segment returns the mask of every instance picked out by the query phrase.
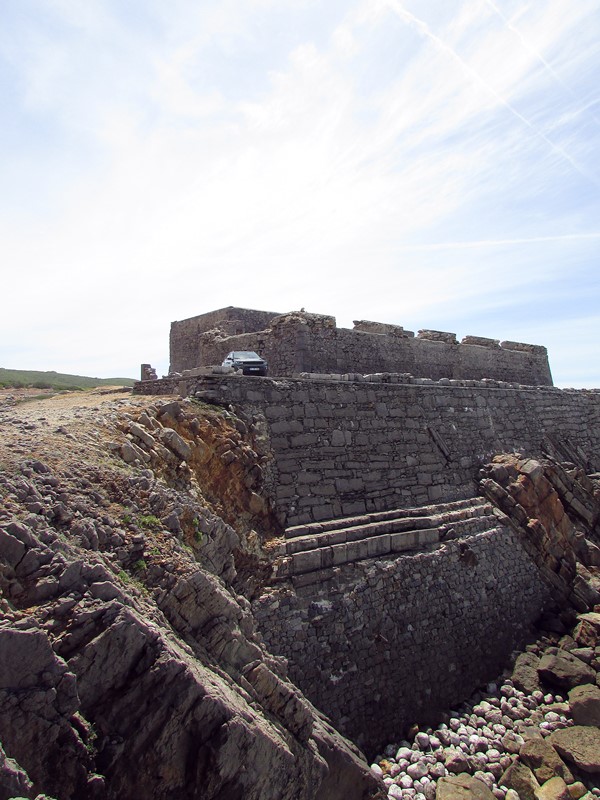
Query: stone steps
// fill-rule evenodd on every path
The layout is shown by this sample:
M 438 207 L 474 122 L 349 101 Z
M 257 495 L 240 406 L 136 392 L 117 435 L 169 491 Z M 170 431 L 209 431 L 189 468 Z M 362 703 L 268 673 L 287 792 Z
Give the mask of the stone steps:
M 461 510 L 473 510 L 479 507 L 489 505 L 485 499 L 480 497 L 476 497 L 434 505 L 430 505 L 413 508 L 404 508 L 372 513 L 341 519 L 335 519 L 326 521 L 309 523 L 288 528 L 285 532 L 285 538 L 289 539 L 302 536 L 313 535 L 345 527 L 353 527 L 358 525 L 381 521 L 398 520 L 405 518 L 425 517 L 440 513 Z
M 483 497 L 437 505 L 384 512 L 294 527 L 286 531 L 286 540 L 282 545 L 274 567 L 273 579 L 277 580 L 295 577 L 309 579 L 310 574 L 366 559 L 396 556 L 401 553 L 426 549 L 437 545 L 440 541 L 480 533 L 494 529 L 499 523 L 491 505 Z

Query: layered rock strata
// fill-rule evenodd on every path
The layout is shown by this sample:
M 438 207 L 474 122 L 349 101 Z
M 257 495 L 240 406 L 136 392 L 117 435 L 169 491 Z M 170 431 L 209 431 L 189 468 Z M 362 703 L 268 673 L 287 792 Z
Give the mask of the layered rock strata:
M 86 406 L 62 409 L 59 400 L 35 406 L 0 410 L 5 437 L 1 449 L 0 498 L 0 798 L 48 796 L 61 800 L 119 798 L 286 798 L 368 798 L 376 784 L 358 750 L 340 736 L 288 680 L 285 662 L 268 654 L 258 637 L 247 599 L 236 589 L 235 552 L 260 563 L 261 544 L 257 540 L 251 555 L 253 521 L 268 520 L 262 503 L 250 501 L 261 482 L 246 454 L 251 445 L 241 422 L 215 413 L 204 419 L 186 403 L 133 403 L 108 399 L 100 410 Z M 228 491 L 237 498 L 230 505 L 251 503 L 237 531 L 218 514 L 219 503 L 228 504 Z M 213 481 L 202 495 L 202 468 L 212 460 L 230 468 L 212 471 Z

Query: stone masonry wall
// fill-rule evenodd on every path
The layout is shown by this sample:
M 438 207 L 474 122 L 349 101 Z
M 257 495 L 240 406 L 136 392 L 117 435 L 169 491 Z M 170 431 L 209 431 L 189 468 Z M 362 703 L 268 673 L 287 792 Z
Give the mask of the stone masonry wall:
M 492 381 L 436 381 L 389 374 L 350 379 L 328 376 L 276 379 L 217 374 L 180 380 L 149 381 L 136 386 L 135 392 L 189 394 L 205 401 L 229 405 L 255 429 L 257 450 L 272 457 L 264 479 L 282 527 L 373 511 L 403 508 L 473 496 L 479 469 L 493 454 L 518 450 L 532 457 L 547 452 L 562 461 L 573 461 L 590 472 L 600 470 L 600 392 L 510 385 Z M 424 721 L 497 674 L 512 650 L 522 645 L 529 627 L 551 599 L 541 571 L 512 529 L 499 524 L 496 528 L 461 540 L 446 540 L 438 549 L 409 556 L 372 558 L 294 579 L 276 582 L 254 601 L 254 612 L 269 650 L 289 659 L 291 677 L 340 730 L 371 752 L 384 743 L 397 739 L 411 721 Z
M 361 562 L 337 569 L 332 579 L 296 588 L 289 582 L 270 588 L 252 606 L 268 649 L 289 659 L 291 678 L 318 708 L 331 716 L 335 726 L 371 754 L 384 743 L 397 740 L 412 722 L 434 721 L 436 711 L 447 708 L 501 672 L 511 651 L 524 643 L 529 625 L 538 617 L 550 594 L 515 532 L 502 526 L 494 531 L 469 538 L 466 553 L 463 542 L 449 542 L 437 551 L 389 560 Z
M 288 376 L 303 372 L 340 374 L 385 372 L 408 373 L 420 377 L 460 379 L 478 379 L 488 378 L 531 385 L 553 385 L 545 347 L 512 342 L 503 342 L 471 336 L 458 343 L 455 334 L 436 331 L 420 331 L 418 337 L 398 326 L 380 326 L 376 323 L 357 322 L 354 330 L 335 327 L 335 317 L 298 312 L 277 316 L 248 311 L 254 316 L 244 317 L 244 309 L 229 309 L 171 324 L 171 370 L 179 372 L 210 364 L 220 364 L 229 351 L 236 350 L 255 350 L 268 360 L 271 375 Z M 252 326 L 268 319 L 263 330 Z M 224 311 L 228 311 L 231 316 L 221 320 Z M 216 330 L 207 329 L 209 323 L 214 323 Z M 241 321 L 233 320 L 237 314 Z
M 186 369 L 191 369 L 206 363 L 221 363 L 225 356 L 233 347 L 226 348 L 217 362 L 205 361 L 213 357 L 204 351 L 203 342 L 214 343 L 214 336 L 205 336 L 210 331 L 219 331 L 220 336 L 233 336 L 250 331 L 259 331 L 268 327 L 272 320 L 278 315 L 274 312 L 268 312 L 232 307 L 228 307 L 211 312 L 171 323 L 170 338 L 171 372 L 180 372 Z M 241 349 L 255 349 L 253 348 L 237 348 Z
M 327 379 L 275 379 L 216 375 L 180 381 L 149 381 L 135 389 L 155 394 L 171 391 L 200 396 L 212 402 L 231 403 L 247 418 L 264 427 L 265 447 L 272 457 L 272 503 L 282 527 L 369 512 L 471 497 L 478 467 L 497 453 L 519 451 L 534 457 L 547 453 L 561 460 L 574 461 L 590 471 L 600 470 L 600 391 L 562 390 L 552 387 L 516 387 L 494 382 L 437 382 L 394 376 L 371 376 L 371 382 Z M 383 379 L 408 382 L 383 383 Z

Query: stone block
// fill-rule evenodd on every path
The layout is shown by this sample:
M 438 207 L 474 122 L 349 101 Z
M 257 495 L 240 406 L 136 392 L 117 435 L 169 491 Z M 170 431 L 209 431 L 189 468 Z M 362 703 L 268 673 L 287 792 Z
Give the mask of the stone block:
M 292 565 L 291 570 L 293 574 L 300 574 L 321 569 L 321 559 L 322 555 L 320 549 L 316 549 L 293 554 L 292 559 Z
M 346 502 L 342 502 L 342 511 L 345 516 L 348 516 L 359 513 L 365 513 L 366 509 L 365 502 L 364 500 L 355 500 L 357 501 Z
M 374 557 L 390 553 L 390 535 L 389 534 L 369 538 L 367 541 L 369 557 Z
M 271 425 L 271 431 L 275 434 L 283 434 L 287 435 L 292 434 L 299 434 L 303 432 L 303 426 L 301 422 L 297 420 L 281 420 Z
M 344 542 L 343 544 L 336 544 L 331 547 L 332 552 L 333 556 L 333 565 L 339 565 L 347 563 L 349 559 L 347 551 L 347 546 Z

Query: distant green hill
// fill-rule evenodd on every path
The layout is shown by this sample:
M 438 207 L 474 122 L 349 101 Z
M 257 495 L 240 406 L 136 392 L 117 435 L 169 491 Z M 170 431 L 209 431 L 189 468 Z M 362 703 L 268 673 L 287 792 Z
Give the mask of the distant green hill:
M 69 390 L 95 388 L 104 385 L 131 386 L 135 383 L 134 379 L 124 378 L 98 378 L 58 373 L 54 371 L 39 371 L 13 370 L 0 368 L 0 387 L 12 387 L 17 388 L 30 387 L 44 389 Z

